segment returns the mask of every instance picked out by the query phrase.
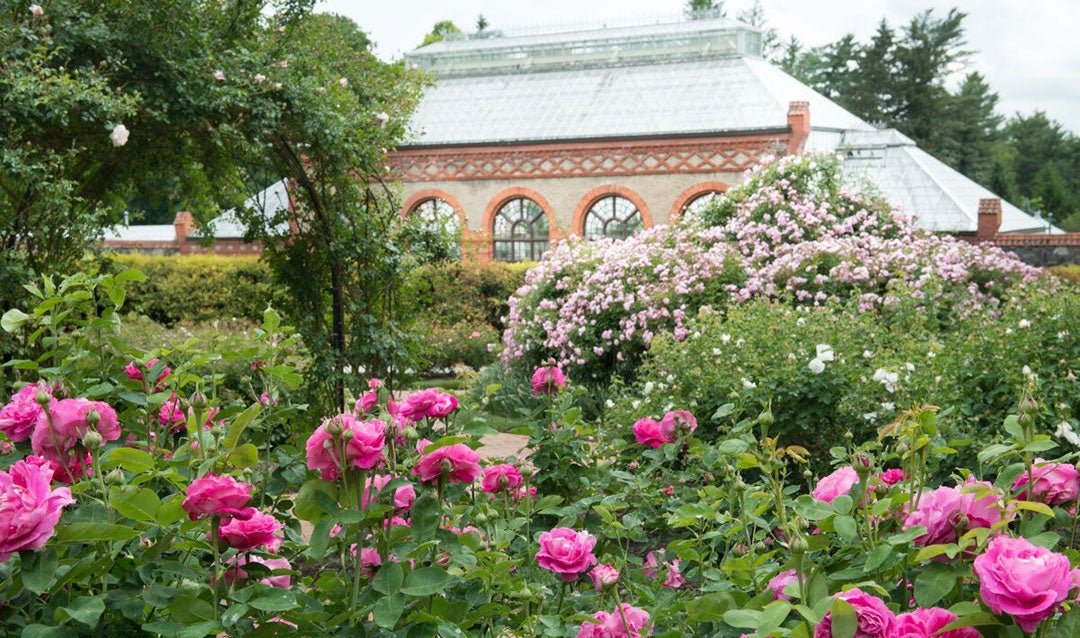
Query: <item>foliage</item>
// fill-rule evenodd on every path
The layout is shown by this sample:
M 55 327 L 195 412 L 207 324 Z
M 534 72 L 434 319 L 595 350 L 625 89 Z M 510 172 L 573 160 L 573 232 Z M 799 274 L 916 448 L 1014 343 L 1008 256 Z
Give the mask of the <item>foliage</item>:
M 769 400 L 778 418 L 772 432 L 785 444 L 798 444 L 813 450 L 821 460 L 829 448 L 845 444 L 848 433 L 865 440 L 916 402 L 952 406 L 951 416 L 940 418 L 940 427 L 950 440 L 986 440 L 997 424 L 995 415 L 1012 408 L 1019 392 L 1037 378 L 1042 407 L 1041 417 L 1048 422 L 1080 424 L 1075 408 L 1080 395 L 1076 380 L 1080 343 L 1069 320 L 1080 308 L 1080 296 L 1070 289 L 1049 293 L 1036 290 L 1020 292 L 996 315 L 972 314 L 944 325 L 923 311 L 915 298 L 901 295 L 880 314 L 863 313 L 853 304 L 828 304 L 814 308 L 797 308 L 761 301 L 701 315 L 689 327 L 692 336 L 680 342 L 668 335 L 654 340 L 639 376 L 650 381 L 635 407 L 623 401 L 615 422 L 627 422 L 672 405 L 685 406 L 701 416 L 703 427 L 712 432 L 729 418 L 753 417 Z M 725 405 L 731 406 L 721 417 L 718 411 Z
M 802 158 L 789 157 L 753 170 L 742 184 L 685 226 L 656 228 L 624 241 L 573 242 L 557 246 L 526 276 L 526 285 L 513 296 L 501 360 L 523 371 L 551 358 L 583 380 L 602 387 L 614 373 L 632 381 L 641 355 L 656 335 L 669 334 L 679 341 L 692 334 L 687 322 L 705 305 L 714 310 L 760 298 L 777 299 L 796 306 L 815 306 L 828 302 L 857 301 L 859 309 L 872 314 L 887 313 L 890 305 L 910 296 L 932 320 L 945 323 L 970 314 L 991 313 L 1009 297 L 1015 283 L 1034 281 L 1040 272 L 995 247 L 975 246 L 922 230 L 879 198 L 847 190 L 840 180 L 835 159 L 810 156 Z
M 292 364 L 295 336 L 269 311 L 253 346 L 240 351 L 192 349 L 189 343 L 136 354 L 116 334 L 126 284 L 140 275 L 128 272 L 35 285 L 33 313 L 4 313 L 4 330 L 43 346 L 41 357 L 9 366 L 67 396 L 95 398 L 102 413 L 115 409 L 121 429 L 104 447 L 92 422 L 76 446 L 93 452 L 92 472 L 53 492 L 70 500 L 53 520 L 36 518 L 34 543 L 12 547 L 0 563 L 0 619 L 6 628 L 32 635 L 277 635 L 346 636 L 589 635 L 604 610 L 619 608 L 641 628 L 640 636 L 807 637 L 827 627 L 852 636 L 863 609 L 850 597 L 853 586 L 878 600 L 883 620 L 874 638 L 885 638 L 898 612 L 937 606 L 986 638 L 1021 637 L 1020 624 L 1050 636 L 1071 635 L 1078 618 L 1069 556 L 1075 556 L 1076 453 L 1053 439 L 1037 385 L 1029 380 L 1002 422 L 975 445 L 979 465 L 960 465 L 945 426 L 950 411 L 921 405 L 900 414 L 872 437 L 817 453 L 775 438 L 777 424 L 798 415 L 765 410 L 757 415 L 728 403 L 716 410 L 724 435 L 716 439 L 687 415 L 662 440 L 645 445 L 625 420 L 587 421 L 580 405 L 590 392 L 573 380 L 523 414 L 533 468 L 519 460 L 491 459 L 478 466 L 473 447 L 490 431 L 479 419 L 463 419 L 455 398 L 435 390 L 393 402 L 377 381 L 356 413 L 328 418 L 310 437 L 306 453 L 277 434 L 297 426 L 301 407 L 291 403 L 291 391 L 304 381 Z M 1019 543 L 1059 570 L 1051 580 L 1022 566 L 1009 576 L 1025 583 L 1022 615 L 998 609 L 991 575 L 979 565 L 999 559 L 1001 542 Z M 265 390 L 266 401 L 223 397 L 209 363 L 231 357 L 251 363 L 253 391 Z M 176 431 L 157 417 L 173 391 L 190 410 Z M 0 515 L 19 525 L 31 491 L 23 490 Z M 13 468 L 36 444 L 16 441 L 1 462 Z M 1024 312 L 1062 313 L 1053 298 L 1026 304 Z M 243 518 L 270 522 L 248 537 L 237 533 Z M 1059 425 L 1059 436 L 1074 447 L 1080 437 Z M 613 567 L 601 582 L 593 564 Z M 828 365 L 842 366 L 841 345 Z M 573 547 L 550 543 L 556 532 Z M 220 510 L 235 518 L 223 526 Z M 782 572 L 791 584 L 775 584 Z
M 108 255 L 104 257 L 104 269 L 113 271 L 136 269 L 145 274 L 147 279 L 129 285 L 126 306 L 129 310 L 168 327 L 183 322 L 191 324 L 238 318 L 246 322 L 260 322 L 267 306 L 282 307 L 286 305 L 284 291 L 272 283 L 272 274 L 268 265 L 256 257 L 200 255 L 174 256 Z

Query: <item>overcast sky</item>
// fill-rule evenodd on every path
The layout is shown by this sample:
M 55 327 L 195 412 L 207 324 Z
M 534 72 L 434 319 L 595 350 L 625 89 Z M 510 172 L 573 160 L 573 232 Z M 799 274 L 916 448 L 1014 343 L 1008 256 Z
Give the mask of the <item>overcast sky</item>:
M 1080 0 L 955 0 L 949 3 L 936 0 L 761 0 L 767 21 L 784 39 L 793 35 L 808 46 L 832 42 L 849 32 L 866 42 L 882 17 L 898 28 L 920 11 L 930 8 L 943 15 L 953 6 L 968 14 L 965 23 L 968 48 L 974 51 L 967 68 L 982 72 L 999 96 L 999 111 L 1008 116 L 1018 111 L 1027 115 L 1039 108 L 1071 130 L 1080 133 L 1080 44 L 1076 28 L 1080 23 Z M 450 19 L 463 29 L 473 31 L 477 15 L 484 14 L 491 28 L 517 29 L 565 24 L 593 24 L 606 19 L 669 18 L 680 14 L 685 3 L 681 0 L 401 0 L 397 2 L 346 0 L 323 0 L 316 10 L 347 15 L 369 34 L 380 57 L 391 60 L 416 47 L 436 21 Z M 751 6 L 754 0 L 729 0 L 724 4 L 730 17 Z

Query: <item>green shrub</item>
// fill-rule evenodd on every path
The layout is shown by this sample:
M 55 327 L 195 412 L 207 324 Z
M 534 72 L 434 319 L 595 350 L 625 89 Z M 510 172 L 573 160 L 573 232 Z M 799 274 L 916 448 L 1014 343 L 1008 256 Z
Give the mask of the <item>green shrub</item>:
M 735 416 L 754 417 L 770 399 L 777 421 L 775 431 L 784 443 L 797 443 L 823 455 L 832 446 L 843 445 L 848 431 L 857 439 L 873 439 L 881 428 L 919 402 L 954 408 L 940 419 L 949 438 L 983 440 L 1000 427 L 1000 414 L 1014 411 L 1024 389 L 1036 388 L 1042 417 L 1052 423 L 1068 422 L 1075 426 L 1080 391 L 1075 376 L 1080 356 L 1080 334 L 1071 324 L 1080 313 L 1080 294 L 1070 291 L 1020 290 L 998 315 L 973 314 L 942 327 L 939 321 L 918 311 L 916 300 L 896 303 L 885 316 L 861 312 L 851 304 L 829 304 L 816 308 L 792 308 L 763 300 L 698 317 L 688 338 L 679 342 L 667 335 L 654 340 L 635 391 L 642 397 L 621 401 L 616 421 L 625 422 L 676 406 L 690 408 L 704 424 L 720 425 L 730 403 Z
M 116 270 L 135 268 L 147 275 L 147 280 L 129 285 L 126 309 L 148 317 L 159 324 L 171 326 L 183 321 L 194 323 L 238 319 L 254 322 L 260 321 L 264 310 L 282 298 L 284 290 L 273 283 L 270 268 L 255 256 L 223 256 L 201 255 L 171 256 L 105 255 L 105 268 Z

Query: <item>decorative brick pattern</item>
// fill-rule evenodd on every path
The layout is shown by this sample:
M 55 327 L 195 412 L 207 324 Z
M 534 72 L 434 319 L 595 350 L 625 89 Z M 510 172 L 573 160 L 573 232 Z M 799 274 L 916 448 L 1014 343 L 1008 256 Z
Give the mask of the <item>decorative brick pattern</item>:
M 497 179 L 552 178 L 678 173 L 742 172 L 757 164 L 760 157 L 789 147 L 791 134 L 781 130 L 775 135 L 647 140 L 616 142 L 573 142 L 557 144 L 530 144 L 443 148 L 409 148 L 396 150 L 390 161 L 392 178 L 408 182 Z

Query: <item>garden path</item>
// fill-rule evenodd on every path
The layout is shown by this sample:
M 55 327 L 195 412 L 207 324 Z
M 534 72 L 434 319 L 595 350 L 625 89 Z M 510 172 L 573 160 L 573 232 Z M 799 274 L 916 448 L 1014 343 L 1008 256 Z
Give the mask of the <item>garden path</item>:
M 477 451 L 483 459 L 493 458 L 500 458 L 528 456 L 529 452 L 526 448 L 529 436 L 506 433 L 498 433 L 485 436 L 481 439 L 482 446 Z

